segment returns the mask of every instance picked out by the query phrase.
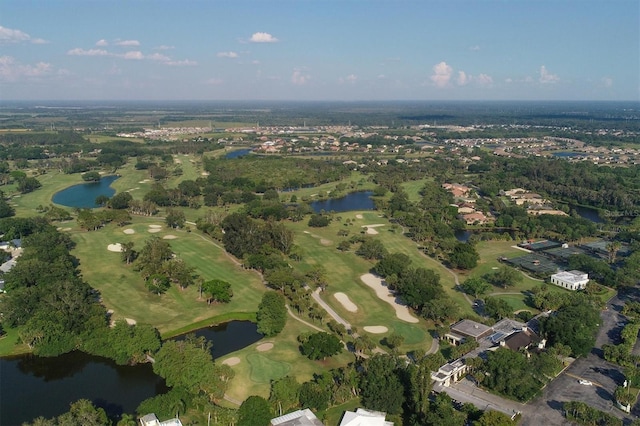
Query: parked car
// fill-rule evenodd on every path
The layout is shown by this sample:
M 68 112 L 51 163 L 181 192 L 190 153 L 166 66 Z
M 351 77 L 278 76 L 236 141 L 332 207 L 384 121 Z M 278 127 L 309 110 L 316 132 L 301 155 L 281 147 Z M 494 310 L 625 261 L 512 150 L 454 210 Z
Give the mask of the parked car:
M 587 380 L 581 380 L 583 379 L 579 380 L 579 382 L 581 385 L 592 386 L 593 384 L 592 382 Z

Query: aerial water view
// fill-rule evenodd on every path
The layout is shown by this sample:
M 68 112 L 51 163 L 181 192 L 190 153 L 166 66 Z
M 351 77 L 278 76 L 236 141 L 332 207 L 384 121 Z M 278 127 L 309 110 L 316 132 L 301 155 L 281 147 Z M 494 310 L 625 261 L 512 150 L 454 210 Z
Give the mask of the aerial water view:
M 640 8 L 637 0 L 93 0 L 3 0 L 0 4 L 0 426 L 481 426 L 640 425 Z

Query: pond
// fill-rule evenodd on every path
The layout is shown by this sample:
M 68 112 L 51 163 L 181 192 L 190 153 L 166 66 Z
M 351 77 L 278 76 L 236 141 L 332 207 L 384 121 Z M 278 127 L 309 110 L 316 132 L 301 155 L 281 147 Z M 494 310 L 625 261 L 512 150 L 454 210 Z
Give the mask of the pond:
M 375 206 L 371 196 L 374 192 L 370 191 L 360 191 L 350 193 L 344 197 L 312 202 L 310 205 L 313 210 L 317 213 L 323 211 L 328 212 L 332 211 L 337 212 L 342 212 L 368 210 L 373 210 Z
M 211 352 L 214 359 L 218 358 L 246 347 L 262 339 L 263 335 L 257 332 L 257 324 L 247 321 L 233 321 L 221 324 L 196 330 L 192 332 L 197 337 L 203 337 L 214 343 Z M 185 335 L 182 335 L 175 338 L 178 340 L 184 339 Z
M 225 154 L 224 158 L 228 159 L 232 159 L 237 158 L 248 155 L 254 150 L 251 149 L 242 149 L 238 150 L 232 151 L 226 154 Z
M 111 176 L 102 177 L 100 181 L 80 184 L 69 187 L 54 194 L 52 201 L 56 204 L 76 208 L 96 208 L 95 200 L 98 196 L 103 195 L 110 197 L 114 195 L 116 191 L 110 187 L 111 183 L 120 177 L 112 174 Z
M 591 207 L 575 205 L 570 207 L 575 210 L 578 215 L 595 223 L 603 223 L 604 221 L 599 215 L 599 213 L 597 209 Z
M 68 411 L 69 404 L 83 398 L 91 400 L 94 404 L 105 409 L 110 418 L 115 419 L 123 413 L 134 413 L 139 404 L 145 399 L 169 391 L 163 379 L 153 373 L 152 364 L 144 364 L 133 366 L 119 366 L 109 359 L 93 356 L 80 352 L 73 352 L 56 357 L 46 358 L 29 355 L 7 358 L 0 358 L 0 425 L 19 425 L 40 416 L 50 418 Z M 215 359 L 243 348 L 260 340 L 263 336 L 257 332 L 257 325 L 246 321 L 232 321 L 227 323 L 195 331 L 196 336 L 203 336 L 213 343 L 212 353 Z

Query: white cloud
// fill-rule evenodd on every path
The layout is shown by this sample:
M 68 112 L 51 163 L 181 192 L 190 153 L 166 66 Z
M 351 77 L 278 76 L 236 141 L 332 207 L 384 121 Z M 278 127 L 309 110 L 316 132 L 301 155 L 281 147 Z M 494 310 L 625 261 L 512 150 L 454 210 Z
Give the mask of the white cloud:
M 470 82 L 470 78 L 468 77 L 464 71 L 459 71 L 458 74 L 457 80 L 457 84 L 461 86 L 468 84 Z
M 165 45 L 161 45 L 154 48 L 156 50 L 171 50 L 175 48 L 174 46 Z
M 125 59 L 130 60 L 141 60 L 145 58 L 145 57 L 142 52 L 138 51 L 131 51 L 127 52 L 122 55 L 117 55 Z
M 481 74 L 474 78 L 474 79 L 479 85 L 484 86 L 489 86 L 493 84 L 493 78 L 490 76 L 486 74 Z
M 548 72 L 545 66 L 546 65 L 541 65 L 539 73 L 540 73 L 539 82 L 543 84 L 550 84 L 557 83 L 560 79 L 558 75 L 552 74 Z
M 256 43 L 271 43 L 276 42 L 279 40 L 270 34 L 265 32 L 257 32 L 251 35 L 250 41 Z
M 177 61 L 171 60 L 163 63 L 170 66 L 180 66 L 178 67 L 187 66 L 195 66 L 199 64 L 195 61 L 187 60 L 179 60 Z
M 107 51 L 102 49 L 90 49 L 86 50 L 81 48 L 75 48 L 75 49 L 68 50 L 67 55 L 76 56 L 108 56 L 112 55 Z
M 132 47 L 135 46 L 140 46 L 140 42 L 137 40 L 123 40 L 115 42 L 115 45 L 120 46 Z
M 104 39 L 101 39 L 95 43 L 95 46 L 102 47 L 108 46 L 108 41 Z
M 54 70 L 51 64 L 43 62 L 39 62 L 34 65 L 24 64 L 19 63 L 12 56 L 0 56 L 0 81 L 12 82 L 24 79 L 30 79 L 37 78 L 52 74 Z
M 478 45 L 474 45 L 469 47 L 469 50 L 474 51 L 478 51 L 480 50 L 480 46 Z
M 145 58 L 151 60 L 164 62 L 172 60 L 167 56 L 159 53 L 151 53 L 153 54 L 146 55 Z
M 7 28 L 0 25 L 0 44 L 16 43 L 25 42 L 30 42 L 36 44 L 42 44 L 49 43 L 45 40 L 40 38 L 33 38 L 28 34 L 20 30 Z
M 610 77 L 603 77 L 601 80 L 604 87 L 609 88 L 613 86 L 613 79 Z
M 291 79 L 292 83 L 296 85 L 305 85 L 311 78 L 311 76 L 298 69 L 295 69 L 293 73 Z
M 438 87 L 445 87 L 449 84 L 453 70 L 452 67 L 447 64 L 444 61 L 437 64 L 433 67 L 434 74 L 430 76 L 431 81 Z
M 255 65 L 259 65 L 262 63 L 258 60 L 254 60 L 250 62 L 252 63 L 251 64 Z
M 238 56 L 239 55 L 235 52 L 231 51 L 227 52 L 218 52 L 217 55 L 218 57 L 229 58 L 237 58 Z

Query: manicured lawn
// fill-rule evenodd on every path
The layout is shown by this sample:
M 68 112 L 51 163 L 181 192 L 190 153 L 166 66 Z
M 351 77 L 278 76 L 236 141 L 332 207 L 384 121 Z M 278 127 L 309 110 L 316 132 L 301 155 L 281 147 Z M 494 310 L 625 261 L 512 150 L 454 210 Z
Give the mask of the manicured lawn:
M 323 423 L 327 426 L 338 426 L 343 416 L 345 411 L 354 411 L 358 408 L 363 407 L 359 398 L 355 398 L 351 400 L 340 405 L 335 406 L 330 408 L 324 412 L 320 412 L 317 414 L 319 418 L 323 420 Z
M 425 183 L 429 181 L 433 181 L 433 179 L 429 178 L 427 179 L 422 179 L 413 181 L 403 182 L 401 185 L 405 192 L 407 193 L 409 201 L 414 202 L 419 202 L 423 197 L 419 194 L 420 190 L 424 187 Z
M 4 356 L 15 355 L 30 352 L 30 350 L 27 345 L 21 344 L 16 342 L 19 342 L 18 329 L 13 329 L 5 327 L 5 334 L 0 337 L 0 356 Z
M 345 365 L 354 360 L 354 356 L 347 352 L 331 357 L 324 361 L 312 361 L 301 355 L 297 338 L 301 333 L 316 331 L 290 317 L 284 329 L 278 336 L 266 338 L 248 347 L 215 361 L 220 362 L 230 357 L 238 357 L 241 361 L 236 365 L 232 366 L 235 376 L 230 382 L 227 394 L 234 399 L 242 401 L 251 395 L 258 395 L 268 398 L 270 390 L 270 381 L 288 375 L 295 377 L 299 384 L 309 380 L 316 374 Z M 256 348 L 267 341 L 274 344 L 273 348 L 267 351 L 259 352 Z
M 71 232 L 72 239 L 78 244 L 72 253 L 80 259 L 80 269 L 86 281 L 93 287 L 99 290 L 106 308 L 114 310 L 114 319 L 129 318 L 156 326 L 165 336 L 191 324 L 221 315 L 228 315 L 233 312 L 252 313 L 256 311 L 262 294 L 266 289 L 257 273 L 240 268 L 222 249 L 200 234 L 162 228 L 161 232 L 152 234 L 148 225 L 162 223 L 146 218 L 136 218 L 133 225 L 122 228 L 110 225 L 98 231 L 88 232 L 75 230 Z M 197 287 L 193 286 L 181 291 L 173 285 L 166 294 L 158 296 L 150 293 L 145 287 L 143 281 L 133 265 L 126 265 L 120 259 L 120 254 L 108 251 L 107 246 L 113 243 L 134 241 L 134 249 L 140 250 L 152 235 L 163 237 L 169 235 L 177 237 L 168 241 L 176 254 L 196 269 L 196 273 L 206 280 L 219 279 L 231 282 L 234 296 L 229 304 L 208 305 L 204 300 L 200 300 Z M 124 229 L 132 229 L 136 232 L 130 235 L 123 232 Z
M 337 236 L 338 230 L 348 229 L 351 235 L 361 232 L 363 224 L 384 224 L 385 226 L 377 228 L 379 234 L 370 236 L 374 238 L 380 238 L 389 251 L 400 250 L 411 253 L 417 262 L 424 261 L 411 241 L 405 237 L 388 231 L 390 223 L 373 212 L 347 212 L 345 213 L 336 213 L 334 217 L 341 216 L 342 222 L 334 220 L 330 226 L 325 228 L 309 228 L 305 221 L 289 224 L 295 235 L 295 243 L 304 249 L 304 259 L 299 262 L 292 262 L 293 266 L 302 272 L 306 272 L 318 264 L 325 268 L 329 285 L 326 291 L 321 293 L 321 297 L 341 316 L 362 332 L 363 327 L 381 325 L 388 328 L 388 334 L 369 334 L 376 342 L 394 332 L 405 336 L 405 345 L 402 350 L 412 350 L 419 347 L 428 348 L 431 342 L 431 337 L 427 332 L 427 323 L 422 320 L 414 325 L 398 319 L 393 308 L 378 298 L 372 289 L 365 285 L 360 278 L 363 274 L 370 272 L 375 263 L 361 258 L 352 251 L 340 252 L 336 247 L 340 240 L 350 238 Z M 337 292 L 344 292 L 358 308 L 357 312 L 350 312 L 333 296 Z M 348 218 L 353 225 L 344 226 Z M 362 214 L 362 220 L 356 217 Z
M 277 380 L 285 376 L 290 372 L 292 367 L 290 363 L 283 362 L 271 359 L 260 353 L 253 353 L 246 356 L 246 358 L 250 366 L 251 373 L 250 374 L 250 378 L 253 382 L 262 384 L 271 382 L 271 380 Z

